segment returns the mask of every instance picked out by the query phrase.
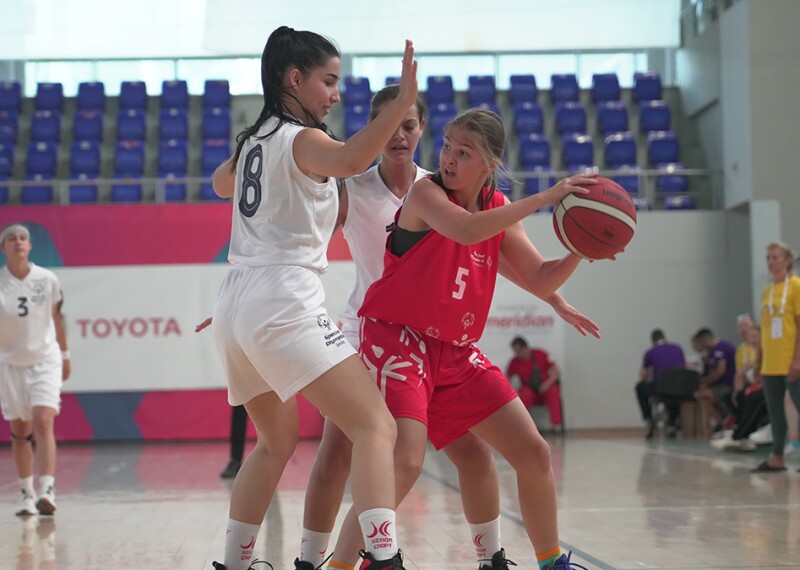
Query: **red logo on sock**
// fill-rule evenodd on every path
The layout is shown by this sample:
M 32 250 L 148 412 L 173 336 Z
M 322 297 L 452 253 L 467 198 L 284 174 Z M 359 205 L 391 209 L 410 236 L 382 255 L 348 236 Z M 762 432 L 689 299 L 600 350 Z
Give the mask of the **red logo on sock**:
M 473 538 L 473 542 L 476 547 L 479 548 L 483 548 L 483 546 L 482 541 L 485 535 L 484 533 L 480 533 Z
M 246 545 L 240 545 L 241 548 L 245 550 L 251 549 L 254 547 L 255 541 L 255 537 L 252 537 L 250 543 Z

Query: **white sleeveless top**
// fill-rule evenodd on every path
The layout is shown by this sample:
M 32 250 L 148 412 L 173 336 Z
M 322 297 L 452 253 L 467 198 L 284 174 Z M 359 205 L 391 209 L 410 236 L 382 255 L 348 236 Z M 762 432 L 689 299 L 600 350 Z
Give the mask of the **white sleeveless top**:
M 292 145 L 297 134 L 307 127 L 285 124 L 267 139 L 256 139 L 274 129 L 278 119 L 273 117 L 267 120 L 255 137 L 250 137 L 245 143 L 237 163 L 233 208 L 231 238 L 228 259 L 231 263 L 250 266 L 293 265 L 305 267 L 319 273 L 325 272 L 328 265 L 326 250 L 335 225 L 338 207 L 338 194 L 335 178 L 329 178 L 325 183 L 318 183 L 304 174 L 294 160 Z
M 349 296 L 345 310 L 341 316 L 343 333 L 351 340 L 358 337 L 359 319 L 357 314 L 369 286 L 383 274 L 384 258 L 386 240 L 396 213 L 403 201 L 392 193 L 382 179 L 376 165 L 362 173 L 347 180 L 348 208 L 347 216 L 342 230 L 352 255 L 356 269 L 356 282 Z M 417 167 L 415 181 L 429 174 L 427 170 Z
M 7 266 L 0 267 L 0 363 L 18 366 L 33 366 L 50 353 L 58 353 L 60 349 L 57 343 L 55 327 L 52 316 L 54 307 L 63 299 L 58 279 L 53 272 L 29 262 L 31 270 L 24 279 L 20 280 L 10 273 Z

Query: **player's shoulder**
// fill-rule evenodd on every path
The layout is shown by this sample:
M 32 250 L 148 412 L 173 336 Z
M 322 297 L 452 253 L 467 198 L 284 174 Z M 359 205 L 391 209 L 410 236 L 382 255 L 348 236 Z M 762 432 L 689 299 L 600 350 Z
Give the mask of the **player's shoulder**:
M 30 264 L 31 268 L 31 276 L 38 279 L 46 278 L 46 279 L 58 282 L 58 278 L 52 270 L 42 267 L 31 262 Z
M 352 190 L 356 190 L 363 187 L 367 187 L 372 185 L 378 172 L 378 165 L 374 165 L 365 171 L 346 179 L 346 184 L 349 192 Z

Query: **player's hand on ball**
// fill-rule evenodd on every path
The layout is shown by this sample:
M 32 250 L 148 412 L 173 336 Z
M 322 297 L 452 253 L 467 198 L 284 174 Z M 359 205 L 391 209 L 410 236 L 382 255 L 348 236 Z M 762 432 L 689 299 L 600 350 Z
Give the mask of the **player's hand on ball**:
M 562 179 L 552 187 L 546 190 L 544 193 L 547 199 L 547 203 L 555 205 L 559 202 L 566 196 L 572 193 L 581 194 L 585 194 L 589 192 L 584 186 L 596 183 L 598 174 L 594 173 L 589 174 L 582 174 L 576 175 Z

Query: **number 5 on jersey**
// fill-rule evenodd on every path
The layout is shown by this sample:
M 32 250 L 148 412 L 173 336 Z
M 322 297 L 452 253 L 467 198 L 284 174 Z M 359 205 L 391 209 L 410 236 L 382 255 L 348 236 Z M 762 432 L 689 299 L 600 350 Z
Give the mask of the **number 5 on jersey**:
M 463 267 L 459 267 L 455 279 L 455 283 L 456 289 L 452 293 L 452 297 L 457 300 L 459 300 L 463 298 L 466 286 L 466 282 L 465 278 L 469 275 L 469 270 Z

